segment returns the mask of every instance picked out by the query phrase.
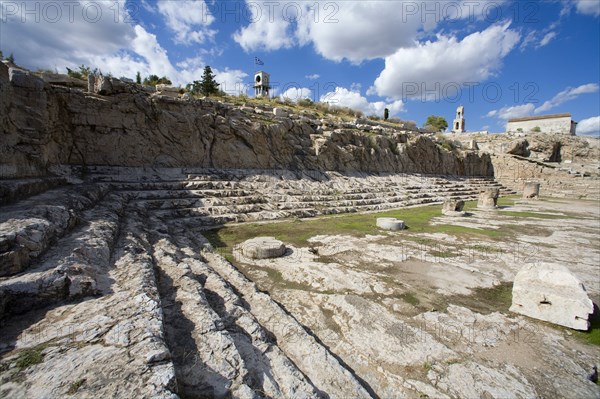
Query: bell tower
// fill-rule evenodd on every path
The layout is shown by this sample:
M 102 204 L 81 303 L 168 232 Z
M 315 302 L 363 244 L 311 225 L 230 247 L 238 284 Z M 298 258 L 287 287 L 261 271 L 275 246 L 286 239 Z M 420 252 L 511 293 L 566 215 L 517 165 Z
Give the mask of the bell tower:
M 270 89 L 271 88 L 270 83 L 270 75 L 264 71 L 260 71 L 255 73 L 254 78 L 254 87 L 255 97 L 269 97 Z
M 465 131 L 464 105 L 463 107 L 462 105 L 457 108 L 456 115 L 456 117 L 453 122 L 452 132 L 457 133 L 464 133 Z

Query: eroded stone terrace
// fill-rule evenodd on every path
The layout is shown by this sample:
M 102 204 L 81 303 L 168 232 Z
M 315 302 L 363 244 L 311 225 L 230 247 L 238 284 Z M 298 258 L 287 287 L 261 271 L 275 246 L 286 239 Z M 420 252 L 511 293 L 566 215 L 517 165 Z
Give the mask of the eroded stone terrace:
M 273 397 L 374 397 L 377 393 L 309 329 L 220 256 L 207 251 L 200 229 L 225 223 L 381 210 L 442 201 L 445 197 L 475 198 L 482 187 L 499 186 L 492 178 L 449 178 L 419 175 L 342 175 L 335 173 L 299 175 L 290 172 L 171 169 L 154 170 L 88 167 L 83 180 L 76 179 L 69 173 L 62 178 L 3 181 L 4 203 L 0 222 L 1 242 L 0 312 L 2 319 L 2 394 L 10 397 L 128 395 L 148 397 L 200 396 Z M 298 338 L 292 341 L 285 339 L 291 330 Z

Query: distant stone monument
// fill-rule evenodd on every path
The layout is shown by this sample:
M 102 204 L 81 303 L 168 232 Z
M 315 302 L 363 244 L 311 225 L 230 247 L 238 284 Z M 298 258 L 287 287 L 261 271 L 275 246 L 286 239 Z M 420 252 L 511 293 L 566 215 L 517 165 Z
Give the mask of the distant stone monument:
M 384 119 L 386 122 L 389 118 L 389 110 L 390 109 L 386 108 L 384 110 Z
M 377 227 L 378 227 L 385 230 L 396 231 L 403 230 L 405 227 L 405 222 L 401 220 L 399 220 L 395 218 L 377 218 L 377 224 L 376 222 Z
M 526 182 L 524 186 L 523 193 L 523 199 L 538 199 L 539 197 L 540 187 L 540 183 L 530 182 Z
M 263 71 L 255 72 L 254 79 L 254 85 L 255 97 L 269 97 L 271 88 L 270 83 L 270 74 Z
M 462 105 L 457 108 L 456 114 L 456 118 L 454 119 L 452 131 L 454 133 L 463 133 L 466 131 L 465 128 L 464 109 L 464 105 L 463 107 Z
M 253 259 L 264 259 L 281 257 L 286 253 L 286 247 L 282 242 L 272 237 L 255 237 L 257 238 L 250 239 L 244 242 L 241 246 L 241 251 L 244 256 Z
M 464 216 L 467 214 L 463 211 L 464 205 L 464 201 L 460 200 L 452 199 L 448 199 L 444 201 L 442 210 L 442 214 L 446 216 Z
M 487 189 L 479 193 L 479 198 L 477 207 L 483 209 L 495 209 L 497 206 L 497 200 L 499 197 L 499 188 L 491 188 Z

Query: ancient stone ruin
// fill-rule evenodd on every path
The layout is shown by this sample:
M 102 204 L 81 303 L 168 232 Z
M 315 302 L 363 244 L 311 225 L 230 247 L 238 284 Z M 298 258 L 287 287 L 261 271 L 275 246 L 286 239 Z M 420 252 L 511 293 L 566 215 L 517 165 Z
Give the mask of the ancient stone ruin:
M 377 218 L 377 222 L 376 223 L 377 227 L 378 227 L 384 230 L 395 231 L 399 231 L 404 229 L 405 225 L 404 221 L 396 219 L 397 218 Z
M 446 199 L 443 204 L 442 209 L 442 214 L 448 216 L 464 216 L 467 214 L 463 210 L 465 204 L 463 200 L 451 199 Z
M 264 259 L 281 257 L 285 254 L 286 250 L 284 243 L 272 237 L 255 237 L 257 238 L 250 239 L 241 244 L 241 250 L 243 255 L 252 259 Z
M 540 188 L 540 183 L 530 182 L 528 182 L 524 184 L 523 191 L 523 198 L 526 199 L 535 199 L 539 198 Z
M 588 330 L 589 325 L 588 318 L 594 311 L 594 306 L 581 282 L 565 266 L 540 262 L 524 266 L 515 277 L 512 294 L 512 304 L 510 311 L 578 330 Z
M 477 207 L 481 209 L 493 209 L 497 208 L 497 201 L 499 197 L 499 190 L 496 188 L 489 188 L 491 189 L 486 189 L 480 192 Z

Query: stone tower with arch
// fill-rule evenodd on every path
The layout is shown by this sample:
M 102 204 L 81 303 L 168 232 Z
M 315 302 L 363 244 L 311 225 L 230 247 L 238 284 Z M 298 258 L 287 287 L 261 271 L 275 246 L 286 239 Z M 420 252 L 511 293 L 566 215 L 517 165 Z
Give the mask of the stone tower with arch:
M 463 133 L 466 131 L 465 128 L 464 107 L 462 105 L 457 108 L 456 115 L 456 117 L 453 122 L 452 131 L 452 132 L 457 133 Z
M 271 88 L 270 83 L 270 75 L 263 71 L 257 71 L 254 76 L 254 89 L 255 97 L 269 97 Z

